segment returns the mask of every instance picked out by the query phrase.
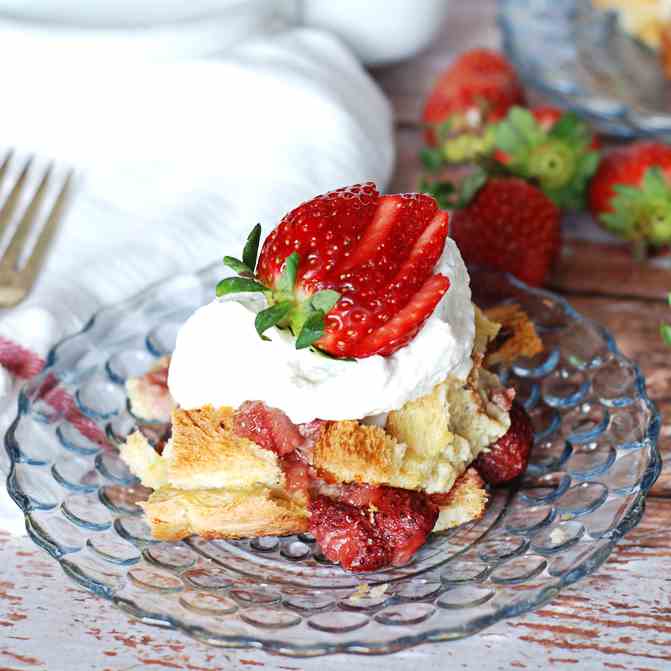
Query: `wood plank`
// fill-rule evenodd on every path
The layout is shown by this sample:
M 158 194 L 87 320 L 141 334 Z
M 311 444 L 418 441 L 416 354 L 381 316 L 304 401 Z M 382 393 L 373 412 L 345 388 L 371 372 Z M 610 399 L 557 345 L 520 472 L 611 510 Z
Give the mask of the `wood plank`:
M 671 276 L 668 256 L 653 258 L 643 263 L 634 262 L 629 246 L 612 240 L 608 242 L 599 242 L 587 239 L 578 232 L 573 237 L 564 240 L 561 257 L 550 280 L 550 287 L 558 291 L 596 293 L 607 295 L 646 298 L 653 298 L 664 300 L 671 289 Z

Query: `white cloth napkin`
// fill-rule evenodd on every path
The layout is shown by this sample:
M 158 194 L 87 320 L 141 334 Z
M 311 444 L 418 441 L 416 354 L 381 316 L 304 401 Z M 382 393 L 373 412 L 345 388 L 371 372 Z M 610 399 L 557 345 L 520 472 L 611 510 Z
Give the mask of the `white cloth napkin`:
M 339 186 L 370 180 L 384 188 L 394 165 L 391 114 L 388 103 L 354 57 L 336 38 L 317 30 L 296 28 L 278 31 L 276 21 L 259 38 L 236 41 L 219 57 L 175 59 L 110 58 L 109 42 L 101 55 L 85 50 L 59 50 L 33 36 L 22 53 L 20 36 L 0 24 L 0 59 L 21 65 L 3 69 L 3 103 L 0 107 L 0 142 L 16 148 L 20 158 L 29 152 L 77 169 L 78 187 L 71 208 L 33 293 L 21 307 L 5 312 L 0 319 L 0 362 L 8 365 L 0 374 L 0 429 L 3 433 L 15 410 L 16 379 L 6 373 L 8 367 L 24 376 L 31 374 L 36 357 L 44 357 L 50 346 L 64 335 L 79 329 L 95 309 L 138 292 L 148 284 L 176 273 L 195 270 L 230 253 L 238 254 L 244 237 L 257 221 L 269 232 L 283 214 L 305 199 Z M 0 500 L 0 527 L 16 532 L 22 525 L 17 509 L 6 497 Z

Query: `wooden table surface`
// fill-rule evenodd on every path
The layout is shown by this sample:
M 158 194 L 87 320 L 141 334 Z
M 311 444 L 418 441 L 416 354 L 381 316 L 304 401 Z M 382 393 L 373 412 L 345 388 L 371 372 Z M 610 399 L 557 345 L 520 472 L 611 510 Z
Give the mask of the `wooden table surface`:
M 470 639 L 442 645 L 424 646 L 389 657 L 335 657 L 310 660 L 274 658 L 257 651 L 220 651 L 195 642 L 175 632 L 132 623 L 112 606 L 69 583 L 55 563 L 25 538 L 0 536 L 0 671 L 28 669 L 131 671 L 144 668 L 189 670 L 266 668 L 291 670 L 364 669 L 605 669 L 664 670 L 671 666 L 671 472 L 663 473 L 652 492 L 643 521 L 619 545 L 609 560 L 597 573 L 562 593 L 556 600 L 535 613 L 497 625 Z M 665 298 L 671 287 L 670 259 L 661 258 L 644 265 L 634 265 L 626 248 L 603 235 L 589 220 L 566 221 L 562 258 L 549 287 L 567 297 L 578 310 L 605 325 L 614 333 L 623 352 L 637 361 L 647 377 L 649 392 L 665 416 L 671 405 L 671 352 L 659 339 L 659 323 L 671 317 Z M 437 74 L 457 52 L 473 45 L 497 46 L 494 3 L 489 0 L 473 0 L 468 3 L 455 3 L 445 31 L 433 48 L 407 64 L 378 71 L 374 74 L 393 102 L 397 119 L 398 167 L 391 191 L 415 189 L 419 166 L 416 155 L 421 141 L 417 122 L 423 98 Z M 664 422 L 660 446 L 665 458 L 671 451 L 671 426 Z

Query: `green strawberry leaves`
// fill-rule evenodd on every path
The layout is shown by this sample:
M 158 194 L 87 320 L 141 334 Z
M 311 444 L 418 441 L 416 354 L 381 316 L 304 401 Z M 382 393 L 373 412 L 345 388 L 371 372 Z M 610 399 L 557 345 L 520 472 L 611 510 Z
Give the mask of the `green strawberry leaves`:
M 441 150 L 437 148 L 431 148 L 425 147 L 420 150 L 420 159 L 425 169 L 430 172 L 436 172 L 443 166 L 443 158 Z
M 289 295 L 293 293 L 297 275 L 297 271 L 300 260 L 300 255 L 296 252 L 292 252 L 285 260 L 283 269 L 277 282 L 277 291 L 280 293 Z
M 663 172 L 657 167 L 650 167 L 646 171 L 639 186 L 615 185 L 615 195 L 610 201 L 612 212 L 601 214 L 600 220 L 612 233 L 629 240 L 643 242 L 658 246 L 671 242 L 671 185 L 666 179 Z
M 258 222 L 252 230 L 249 235 L 244 246 L 242 259 L 244 264 L 253 271 L 255 270 L 261 234 L 261 226 Z
M 306 319 L 296 339 L 296 349 L 303 349 L 308 347 L 324 335 L 325 317 L 324 311 L 320 310 L 314 310 Z
M 253 278 L 257 258 L 261 232 L 261 225 L 257 224 L 250 233 L 247 239 L 243 252 L 242 261 L 235 257 L 225 256 L 223 260 L 225 266 L 230 268 L 243 277 Z
M 433 196 L 441 209 L 446 210 L 451 209 L 455 188 L 454 184 L 448 181 L 435 180 L 431 180 L 423 176 L 418 184 L 418 188 L 420 192 Z
M 482 168 L 478 168 L 466 176 L 460 183 L 459 196 L 455 206 L 458 210 L 467 206 L 472 200 L 480 189 L 484 186 L 488 178 L 487 174 Z
M 495 145 L 499 153 L 498 157 L 509 173 L 527 180 L 536 182 L 548 197 L 560 208 L 574 210 L 584 209 L 588 181 L 596 171 L 599 160 L 599 153 L 591 148 L 592 136 L 589 127 L 572 112 L 565 112 L 547 132 L 528 109 L 513 106 L 504 120 L 498 123 L 495 136 Z
M 220 281 L 216 287 L 216 296 L 221 297 L 231 293 L 254 292 L 260 292 L 268 290 L 264 285 L 255 280 L 243 277 L 229 277 Z
M 297 252 L 291 253 L 285 260 L 279 277 L 274 288 L 263 285 L 254 274 L 258 254 L 261 232 L 261 227 L 258 223 L 248 236 L 241 259 L 229 256 L 224 257 L 224 264 L 236 272 L 237 276 L 225 278 L 218 283 L 216 289 L 217 298 L 230 294 L 246 292 L 263 292 L 266 296 L 269 306 L 257 314 L 255 320 L 256 331 L 263 340 L 270 340 L 265 334 L 272 327 L 289 328 L 296 337 L 296 349 L 303 349 L 311 346 L 324 335 L 325 317 L 335 306 L 342 296 L 337 291 L 326 289 L 300 300 L 297 298 L 296 287 L 300 257 Z
M 245 277 L 253 277 L 253 271 L 244 263 L 238 259 L 234 257 L 229 256 L 225 256 L 223 260 L 225 266 L 229 267 L 241 276 Z
M 478 166 L 456 183 L 448 181 L 430 180 L 424 178 L 420 181 L 419 188 L 421 192 L 430 194 L 435 198 L 440 208 L 446 210 L 461 209 L 467 206 L 487 181 L 489 176 L 486 170 Z
M 665 323 L 660 325 L 660 334 L 663 340 L 666 345 L 671 346 L 671 325 Z M 671 307 L 671 293 L 668 293 L 667 300 Z
M 496 148 L 506 153 L 514 160 L 521 157 L 526 153 L 528 146 L 540 143 L 544 140 L 545 134 L 531 112 L 527 109 L 519 107 L 512 107 L 507 117 L 497 125 L 495 139 Z
M 289 315 L 294 305 L 289 301 L 283 301 L 273 305 L 258 313 L 255 319 L 255 327 L 257 332 L 262 339 L 269 339 L 264 336 L 265 331 L 272 327 L 280 324 Z

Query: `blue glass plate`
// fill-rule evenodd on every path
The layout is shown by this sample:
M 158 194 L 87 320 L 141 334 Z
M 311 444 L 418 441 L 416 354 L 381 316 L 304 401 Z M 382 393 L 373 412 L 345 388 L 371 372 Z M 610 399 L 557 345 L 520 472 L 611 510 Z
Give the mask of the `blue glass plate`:
M 525 83 L 560 105 L 568 108 L 587 118 L 604 133 L 627 138 L 646 136 L 671 138 L 671 87 L 664 77 L 659 56 L 645 45 L 620 30 L 614 13 L 592 9 L 590 0 L 499 0 L 499 23 L 502 29 L 504 48 Z
M 138 504 L 148 495 L 119 459 L 118 446 L 137 423 L 128 410 L 123 381 L 147 370 L 156 358 L 172 350 L 177 329 L 194 308 L 210 300 L 220 267 L 160 283 L 127 302 L 97 312 L 82 332 L 63 341 L 51 351 L 45 371 L 21 391 L 17 416 L 5 438 L 12 466 L 6 483 L 13 499 L 23 510 L 29 534 L 75 581 L 142 621 L 175 628 L 210 644 L 228 647 L 258 647 L 284 655 L 313 656 L 339 652 L 366 654 L 388 653 L 426 642 L 448 641 L 471 635 L 498 621 L 534 609 L 600 567 L 618 540 L 641 520 L 646 494 L 661 470 L 657 442 L 660 420 L 637 366 L 622 355 L 607 330 L 580 316 L 561 297 L 530 288 L 507 276 L 477 272 L 472 275 L 476 301 L 483 306 L 514 300 L 528 312 L 545 344 L 543 353 L 498 371 L 525 404 L 535 427 L 535 446 L 526 476 L 514 487 L 494 490 L 484 518 L 445 533 L 434 534 L 409 565 L 367 575 L 352 575 L 329 563 L 309 535 L 228 542 L 193 538 L 181 543 L 156 542 L 150 535 Z M 155 436 L 157 426 L 140 427 Z

